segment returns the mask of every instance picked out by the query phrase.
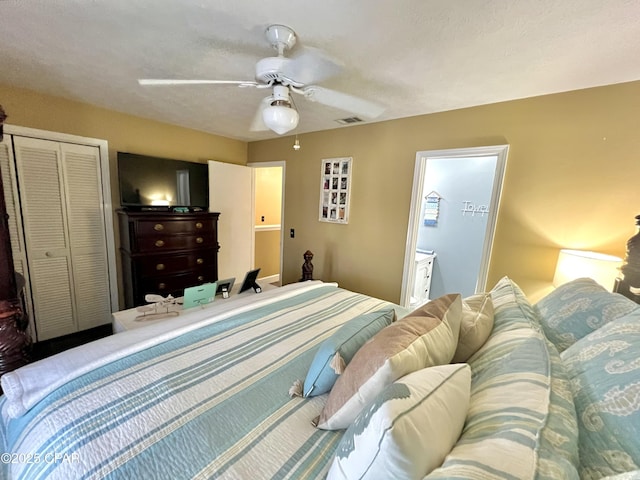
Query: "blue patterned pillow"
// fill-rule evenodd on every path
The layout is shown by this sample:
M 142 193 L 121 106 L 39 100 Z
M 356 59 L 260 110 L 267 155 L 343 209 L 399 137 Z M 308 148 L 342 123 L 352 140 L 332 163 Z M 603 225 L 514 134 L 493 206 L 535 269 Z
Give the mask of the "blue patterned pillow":
M 640 309 L 609 323 L 580 340 L 563 352 L 561 356 L 569 372 L 576 410 L 578 415 L 581 478 L 593 479 L 639 469 L 640 463 Z
M 305 379 L 303 389 L 303 397 L 320 395 L 331 390 L 339 375 L 364 343 L 385 327 L 391 324 L 395 319 L 395 312 L 393 308 L 386 309 L 364 314 L 350 320 L 341 327 L 330 337 L 321 344 L 312 362 Z
M 581 278 L 562 285 L 535 304 L 542 327 L 548 339 L 562 352 L 577 341 L 606 324 L 639 308 L 637 304 L 621 295 L 609 292 L 593 280 L 588 278 Z

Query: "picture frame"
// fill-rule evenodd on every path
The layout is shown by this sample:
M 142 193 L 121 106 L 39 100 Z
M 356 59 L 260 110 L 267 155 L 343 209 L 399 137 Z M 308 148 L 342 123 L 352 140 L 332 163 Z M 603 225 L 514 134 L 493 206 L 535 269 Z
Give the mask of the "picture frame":
M 261 292 L 261 288 L 257 282 L 257 278 L 261 268 L 257 268 L 246 273 L 244 280 L 239 291 L 241 293 L 251 288 L 257 293 Z
M 228 298 L 234 285 L 235 281 L 235 277 L 231 277 L 217 281 L 217 286 L 216 295 L 221 295 L 225 298 Z
M 353 166 L 352 157 L 341 157 L 337 158 L 321 159 L 321 174 L 319 208 L 319 221 L 323 222 L 343 224 L 348 224 L 349 218 L 350 197 L 351 189 L 352 168 Z

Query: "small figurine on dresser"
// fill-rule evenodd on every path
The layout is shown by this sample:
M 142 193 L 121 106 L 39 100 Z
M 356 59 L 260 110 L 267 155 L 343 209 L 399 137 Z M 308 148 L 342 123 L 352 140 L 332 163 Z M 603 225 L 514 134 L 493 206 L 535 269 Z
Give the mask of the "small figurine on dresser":
M 302 266 L 302 278 L 299 280 L 302 281 L 313 280 L 313 271 L 314 267 L 311 261 L 314 255 L 311 251 L 307 250 L 303 255 L 304 259 L 304 263 Z

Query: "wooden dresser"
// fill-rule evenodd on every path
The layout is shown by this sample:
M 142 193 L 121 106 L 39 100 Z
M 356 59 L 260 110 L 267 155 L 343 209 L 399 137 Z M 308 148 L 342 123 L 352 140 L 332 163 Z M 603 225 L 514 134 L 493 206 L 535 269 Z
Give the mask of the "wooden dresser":
M 152 293 L 165 295 L 182 296 L 184 288 L 218 280 L 217 254 L 219 249 L 217 235 L 217 225 L 219 213 L 196 212 L 192 213 L 181 213 L 150 211 L 136 211 L 118 210 L 124 293 L 127 308 L 146 304 L 144 298 L 146 294 Z

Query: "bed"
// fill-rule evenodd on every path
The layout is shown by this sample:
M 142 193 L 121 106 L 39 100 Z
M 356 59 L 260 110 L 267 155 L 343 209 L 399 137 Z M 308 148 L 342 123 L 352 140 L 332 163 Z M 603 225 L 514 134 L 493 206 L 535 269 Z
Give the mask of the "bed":
M 295 380 L 304 379 L 318 345 L 349 319 L 388 306 L 387 302 L 341 289 L 334 285 L 316 281 L 284 286 L 236 302 L 216 300 L 212 309 L 189 311 L 179 317 L 112 336 L 35 363 L 3 377 L 2 418 L 3 464 L 7 478 L 144 478 L 161 479 L 200 478 L 311 478 L 324 478 L 342 432 L 315 429 L 310 422 L 322 409 L 323 397 L 290 397 L 289 391 Z M 399 316 L 406 312 L 397 306 Z
M 619 480 L 640 479 L 640 306 L 618 294 L 610 293 L 590 279 L 579 279 L 559 287 L 537 303 L 532 305 L 514 281 L 505 276 L 489 291 L 461 299 L 459 294 L 446 294 L 410 312 L 396 305 L 318 281 L 304 282 L 229 301 L 216 301 L 213 309 L 196 309 L 179 317 L 115 335 L 26 366 L 2 377 L 1 461 L 5 477 L 13 479 L 137 478 L 161 479 L 206 478 L 228 479 L 429 480 L 443 479 Z

